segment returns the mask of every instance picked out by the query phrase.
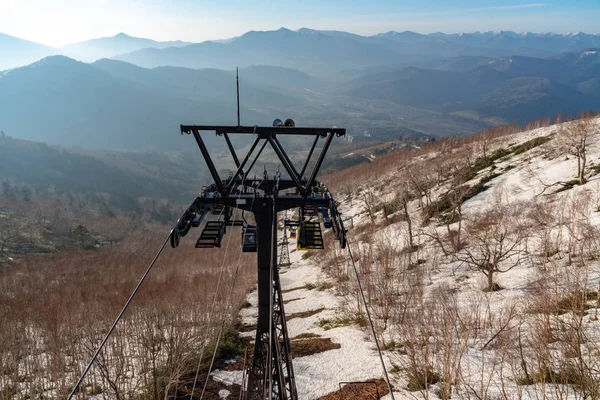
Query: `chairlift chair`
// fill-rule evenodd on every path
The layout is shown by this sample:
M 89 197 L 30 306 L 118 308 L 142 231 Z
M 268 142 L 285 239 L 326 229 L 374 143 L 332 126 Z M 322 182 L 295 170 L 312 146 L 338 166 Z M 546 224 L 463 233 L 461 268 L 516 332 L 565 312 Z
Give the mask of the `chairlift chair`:
M 242 252 L 257 252 L 257 239 L 256 235 L 257 231 L 257 227 L 253 225 L 247 225 L 242 228 Z

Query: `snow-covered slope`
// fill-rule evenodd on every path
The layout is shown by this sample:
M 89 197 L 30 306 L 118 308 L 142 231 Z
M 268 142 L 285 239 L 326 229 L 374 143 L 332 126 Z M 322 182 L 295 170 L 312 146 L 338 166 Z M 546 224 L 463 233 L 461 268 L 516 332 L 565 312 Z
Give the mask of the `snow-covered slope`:
M 441 143 L 409 153 L 398 153 L 326 178 L 340 201 L 352 248 L 380 340 L 396 399 L 539 399 L 596 398 L 600 393 L 598 370 L 600 363 L 600 323 L 598 319 L 598 290 L 600 282 L 600 168 L 600 119 L 586 119 L 515 133 L 486 133 L 470 139 Z M 326 250 L 305 257 L 290 240 L 292 266 L 280 269 L 290 336 L 313 334 L 339 344 L 340 348 L 294 358 L 299 396 L 303 399 L 316 399 L 338 390 L 338 383 L 383 378 L 383 372 L 364 315 L 346 252 L 336 248 L 337 244 L 330 240 Z M 252 324 L 257 318 L 253 307 L 242 310 L 243 323 Z M 218 371 L 214 378 L 239 382 L 241 375 Z M 256 304 L 256 293 L 251 293 L 248 302 Z M 584 175 L 577 174 L 585 158 Z M 492 269 L 492 280 L 485 275 Z

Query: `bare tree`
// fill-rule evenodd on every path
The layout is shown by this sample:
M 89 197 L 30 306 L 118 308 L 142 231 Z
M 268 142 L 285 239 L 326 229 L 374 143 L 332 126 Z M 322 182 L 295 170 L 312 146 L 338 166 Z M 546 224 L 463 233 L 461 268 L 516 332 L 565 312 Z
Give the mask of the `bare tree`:
M 492 133 L 488 130 L 482 132 L 479 136 L 480 142 L 480 147 L 482 151 L 482 155 L 484 159 L 487 159 L 489 148 L 491 141 L 492 137 Z
M 444 219 L 450 242 L 454 252 L 459 251 L 463 246 L 461 239 L 462 225 L 463 221 L 462 206 L 465 198 L 471 189 L 465 185 L 459 185 L 455 181 L 447 194 L 447 198 L 451 206 L 448 214 Z M 451 230 L 451 224 L 457 223 L 456 230 Z
M 375 210 L 377 203 L 377 198 L 372 188 L 373 187 L 369 187 L 365 189 L 360 193 L 360 200 L 364 203 L 365 211 L 367 212 L 372 223 L 375 223 Z
M 432 190 L 435 185 L 435 180 L 433 176 L 433 169 L 426 164 L 421 162 L 406 169 L 407 179 L 411 186 L 413 191 L 416 195 L 420 207 L 429 206 L 432 201 L 431 194 L 432 196 Z M 425 199 L 425 204 L 423 204 L 423 199 Z
M 581 184 L 586 184 L 585 170 L 587 163 L 587 153 L 589 146 L 597 140 L 598 127 L 596 119 L 584 114 L 578 119 L 562 125 L 559 131 L 559 144 L 563 147 L 567 154 L 574 155 L 577 159 L 577 178 Z
M 410 187 L 406 181 L 404 184 L 402 184 L 396 194 L 397 199 L 399 202 L 402 209 L 404 219 L 407 224 L 407 228 L 409 243 L 409 247 L 411 250 L 415 248 L 414 240 L 413 223 L 409 210 L 408 205 L 412 198 L 412 195 L 410 191 Z
M 465 229 L 469 245 L 456 254 L 457 259 L 465 263 L 472 269 L 483 273 L 487 278 L 487 286 L 486 290 L 491 291 L 495 288 L 494 279 L 495 273 L 505 273 L 520 264 L 525 254 L 524 243 L 528 235 L 528 227 L 522 217 L 521 207 L 514 205 L 497 205 L 491 210 L 477 214 L 471 216 Z

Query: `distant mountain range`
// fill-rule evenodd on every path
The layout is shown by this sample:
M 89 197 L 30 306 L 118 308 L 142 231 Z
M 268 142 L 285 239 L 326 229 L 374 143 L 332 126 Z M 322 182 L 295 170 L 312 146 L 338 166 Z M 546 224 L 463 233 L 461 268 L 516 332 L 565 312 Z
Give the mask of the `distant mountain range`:
M 102 60 L 94 64 L 82 63 L 63 56 L 52 56 L 25 67 L 17 68 L 0 75 L 0 128 L 11 136 L 52 143 L 92 148 L 161 150 L 186 148 L 190 141 L 178 140 L 179 125 L 209 121 L 223 124 L 235 121 L 235 77 L 232 72 L 213 70 L 189 70 L 172 67 L 148 70 L 133 65 L 111 60 Z M 263 103 L 268 99 L 279 104 L 293 106 L 293 99 L 257 88 L 249 83 L 244 83 L 244 96 Z M 268 117 L 243 107 L 242 114 L 246 123 L 267 123 Z
M 500 57 L 520 55 L 534 57 L 547 57 L 580 49 L 600 47 L 600 35 L 580 33 L 572 34 L 496 32 L 481 32 L 454 34 L 436 33 L 425 35 L 409 31 L 401 32 L 392 31 L 371 36 L 365 36 L 339 31 L 323 31 L 304 28 L 294 31 L 283 28 L 273 31 L 251 31 L 241 36 L 228 39 L 195 43 L 176 41 L 160 42 L 148 39 L 129 36 L 123 33 L 110 37 L 100 38 L 72 44 L 56 49 L 25 41 L 18 45 L 19 39 L 0 34 L 0 70 L 27 64 L 48 55 L 61 54 L 82 61 L 90 62 L 103 58 L 114 58 L 144 67 L 169 66 L 179 66 L 191 68 L 210 68 L 229 69 L 254 65 L 271 65 L 298 69 L 314 75 L 322 75 L 341 70 L 388 65 L 410 64 L 453 57 L 466 56 Z
M 164 48 L 141 49 L 122 55 L 89 63 L 79 62 L 64 56 L 51 56 L 26 66 L 0 72 L 0 130 L 13 137 L 64 145 L 112 149 L 177 150 L 190 143 L 175 139 L 181 123 L 235 124 L 235 66 L 240 64 L 242 117 L 243 124 L 270 124 L 274 118 L 293 118 L 301 125 L 345 126 L 356 140 L 380 141 L 466 134 L 500 123 L 519 123 L 560 113 L 574 115 L 583 110 L 600 110 L 600 36 L 583 34 L 562 35 L 503 32 L 449 35 L 441 34 L 422 35 L 412 32 L 393 32 L 367 37 L 344 32 L 282 29 L 268 32 L 251 32 L 223 43 L 154 42 L 121 34 L 114 37 L 85 42 L 69 48 L 82 54 L 90 49 L 112 53 L 147 45 Z M 53 53 L 54 49 L 2 36 L 16 55 L 19 48 Z M 0 45 L 0 55 L 9 49 Z M 196 68 L 201 66 L 216 66 L 220 68 Z
M 0 33 L 0 70 L 28 64 L 50 55 L 59 54 L 60 50 L 22 39 Z
M 117 56 L 118 59 L 146 67 L 173 65 L 195 68 L 232 68 L 236 66 L 261 65 L 273 65 L 298 69 L 316 75 L 327 75 L 339 70 L 371 67 L 382 65 L 414 64 L 430 60 L 462 56 L 500 57 L 518 55 L 537 57 L 547 57 L 584 48 L 600 47 L 600 35 L 579 34 L 567 35 L 502 32 L 496 33 L 490 32 L 466 34 L 436 34 L 424 35 L 413 32 L 390 32 L 367 37 L 340 31 L 318 31 L 305 28 L 295 31 L 282 28 L 275 31 L 251 31 L 226 43 L 206 42 L 177 48 L 159 49 L 143 49 Z
M 431 64 L 429 69 L 409 67 L 383 72 L 369 73 L 351 81 L 345 93 L 356 98 L 393 101 L 400 104 L 450 113 L 470 114 L 499 117 L 506 121 L 522 123 L 533 118 L 564 113 L 573 115 L 583 110 L 600 110 L 600 92 L 598 88 L 600 73 L 600 50 L 589 49 L 566 53 L 546 59 L 519 56 L 498 58 L 462 57 Z
M 177 47 L 189 45 L 189 42 L 177 41 L 160 42 L 149 39 L 133 37 L 123 33 L 110 37 L 89 40 L 64 46 L 60 48 L 53 48 L 0 33 L 0 70 L 12 68 L 29 64 L 50 55 L 64 55 L 80 61 L 91 62 L 103 58 L 108 58 L 146 48 L 162 49 L 169 47 Z
M 52 56 L 27 66 L 0 73 L 0 129 L 10 136 L 49 143 L 94 148 L 133 150 L 180 150 L 189 147 L 189 141 L 178 139 L 179 125 L 196 123 L 233 124 L 236 118 L 235 72 L 212 69 L 195 70 L 176 67 L 146 69 L 119 61 L 104 59 L 91 64 L 76 61 L 63 56 Z M 309 89 L 317 87 L 321 82 L 299 71 L 267 66 L 257 66 L 241 70 L 243 78 L 241 85 L 242 122 L 246 124 L 270 124 L 275 117 L 285 118 L 293 116 L 300 121 L 304 114 L 306 123 L 345 123 L 344 114 L 333 107 L 328 111 L 320 109 Z M 463 128 L 472 130 L 471 123 L 465 121 Z
M 161 49 L 171 47 L 183 47 L 192 43 L 179 41 L 172 41 L 160 42 L 149 39 L 133 37 L 124 33 L 120 33 L 112 37 L 109 37 L 89 40 L 64 46 L 61 48 L 62 54 L 81 61 L 90 62 L 103 58 L 109 58 L 119 54 L 123 54 L 146 48 Z

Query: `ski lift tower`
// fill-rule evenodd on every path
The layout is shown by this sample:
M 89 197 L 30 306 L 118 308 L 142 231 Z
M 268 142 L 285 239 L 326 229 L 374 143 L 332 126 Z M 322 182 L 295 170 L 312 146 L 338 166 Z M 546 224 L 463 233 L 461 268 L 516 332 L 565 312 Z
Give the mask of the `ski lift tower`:
M 346 130 L 338 128 L 313 128 L 295 127 L 293 120 L 275 120 L 273 126 L 215 126 L 181 125 L 181 133 L 194 136 L 214 182 L 197 197 L 181 218 L 171 235 L 171 245 L 176 248 L 181 238 L 187 234 L 191 227 L 199 227 L 205 216 L 221 209 L 224 216 L 223 221 L 207 221 L 195 247 L 219 247 L 228 226 L 243 225 L 243 221 L 232 220 L 232 212 L 234 208 L 253 213 L 256 221 L 256 226 L 243 226 L 243 250 L 257 252 L 258 316 L 252 364 L 248 373 L 247 400 L 298 400 L 277 263 L 277 216 L 279 212 L 292 209 L 299 209 L 300 220 L 292 222 L 298 227 L 300 237 L 307 248 L 323 248 L 319 218 L 327 216 L 326 230 L 330 228 L 343 249 L 346 245 L 346 232 L 335 202 L 329 190 L 316 179 L 328 149 L 334 137 L 345 136 Z M 202 133 L 212 131 L 225 140 L 237 169 L 233 175 L 226 179 L 221 178 L 206 147 Z M 287 172 L 287 177 L 266 175 L 261 179 L 251 179 L 249 173 L 268 143 Z M 315 137 L 309 153 L 300 170 L 296 169 L 278 138 L 295 135 Z M 231 142 L 229 135 L 244 135 L 254 137 L 247 155 L 240 159 Z M 320 140 L 323 144 L 312 169 L 308 168 Z

